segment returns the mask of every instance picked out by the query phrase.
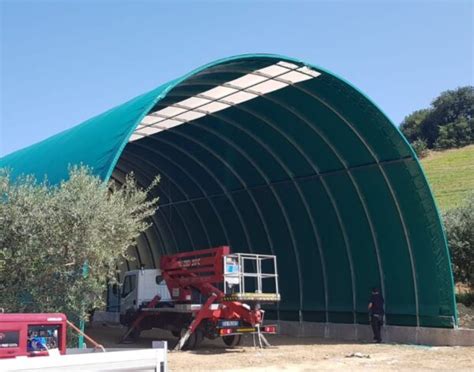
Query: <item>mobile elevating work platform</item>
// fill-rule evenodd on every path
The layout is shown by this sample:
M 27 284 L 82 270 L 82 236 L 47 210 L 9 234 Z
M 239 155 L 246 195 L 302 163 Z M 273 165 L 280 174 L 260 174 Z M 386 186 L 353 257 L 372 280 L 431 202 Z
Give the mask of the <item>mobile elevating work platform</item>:
M 204 338 L 214 339 L 221 336 L 227 346 L 235 346 L 240 343 L 242 334 L 252 334 L 260 347 L 270 346 L 264 334 L 274 334 L 278 331 L 276 325 L 264 324 L 264 311 L 260 305 L 280 302 L 276 256 L 270 255 L 231 253 L 229 246 L 220 247 L 165 256 L 161 258 L 160 270 L 137 270 L 126 273 L 122 286 L 121 305 L 121 322 L 129 327 L 121 341 L 129 341 L 137 338 L 142 330 L 160 328 L 168 330 L 179 339 L 175 350 L 196 348 Z

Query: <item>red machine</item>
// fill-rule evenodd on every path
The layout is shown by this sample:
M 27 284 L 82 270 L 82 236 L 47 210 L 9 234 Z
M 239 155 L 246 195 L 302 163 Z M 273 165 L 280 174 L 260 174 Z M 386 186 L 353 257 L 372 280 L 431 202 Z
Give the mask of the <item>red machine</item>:
M 180 339 L 175 349 L 194 349 L 205 337 L 211 339 L 222 337 L 226 345 L 234 346 L 240 343 L 241 335 L 246 333 L 257 335 L 260 345 L 269 345 L 263 334 L 267 333 L 274 334 L 277 329 L 276 325 L 263 325 L 264 311 L 261 307 L 261 303 L 272 303 L 280 301 L 278 289 L 278 277 L 275 256 L 254 254 L 231 254 L 229 246 L 213 248 L 161 257 L 161 276 L 168 288 L 171 300 L 162 301 L 158 294 L 148 303 L 141 307 L 130 322 L 128 332 L 122 337 L 123 341 L 130 335 L 137 337 L 141 330 L 154 327 L 167 329 Z
M 66 331 L 67 323 L 66 316 L 60 313 L 36 314 L 8 314 L 0 313 L 0 358 L 13 358 L 19 356 L 49 356 L 53 349 L 61 354 L 66 354 Z

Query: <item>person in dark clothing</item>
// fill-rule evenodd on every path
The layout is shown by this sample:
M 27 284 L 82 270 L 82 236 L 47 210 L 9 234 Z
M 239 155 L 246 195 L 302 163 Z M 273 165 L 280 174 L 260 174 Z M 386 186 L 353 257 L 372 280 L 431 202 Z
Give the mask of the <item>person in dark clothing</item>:
M 383 325 L 384 309 L 384 300 L 378 289 L 374 287 L 372 290 L 370 301 L 368 305 L 369 315 L 370 321 L 374 335 L 374 341 L 378 343 L 382 342 L 381 333 L 381 329 Z

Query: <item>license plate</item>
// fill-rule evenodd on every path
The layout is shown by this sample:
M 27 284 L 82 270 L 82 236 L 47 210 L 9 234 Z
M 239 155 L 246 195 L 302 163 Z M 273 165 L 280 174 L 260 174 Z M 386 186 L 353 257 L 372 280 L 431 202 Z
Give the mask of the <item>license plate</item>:
M 223 328 L 238 327 L 240 326 L 240 321 L 236 320 L 221 320 L 219 323 L 219 327 Z

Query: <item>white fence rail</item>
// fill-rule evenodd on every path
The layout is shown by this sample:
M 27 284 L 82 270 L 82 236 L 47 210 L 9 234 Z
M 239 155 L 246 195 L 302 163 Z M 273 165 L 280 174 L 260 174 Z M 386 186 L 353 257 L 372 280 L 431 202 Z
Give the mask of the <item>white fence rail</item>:
M 69 371 L 139 371 L 167 372 L 167 351 L 165 347 L 164 349 L 143 349 L 124 351 L 118 351 L 102 353 L 94 353 L 40 357 L 23 357 L 11 359 L 0 359 L 0 371 Z

